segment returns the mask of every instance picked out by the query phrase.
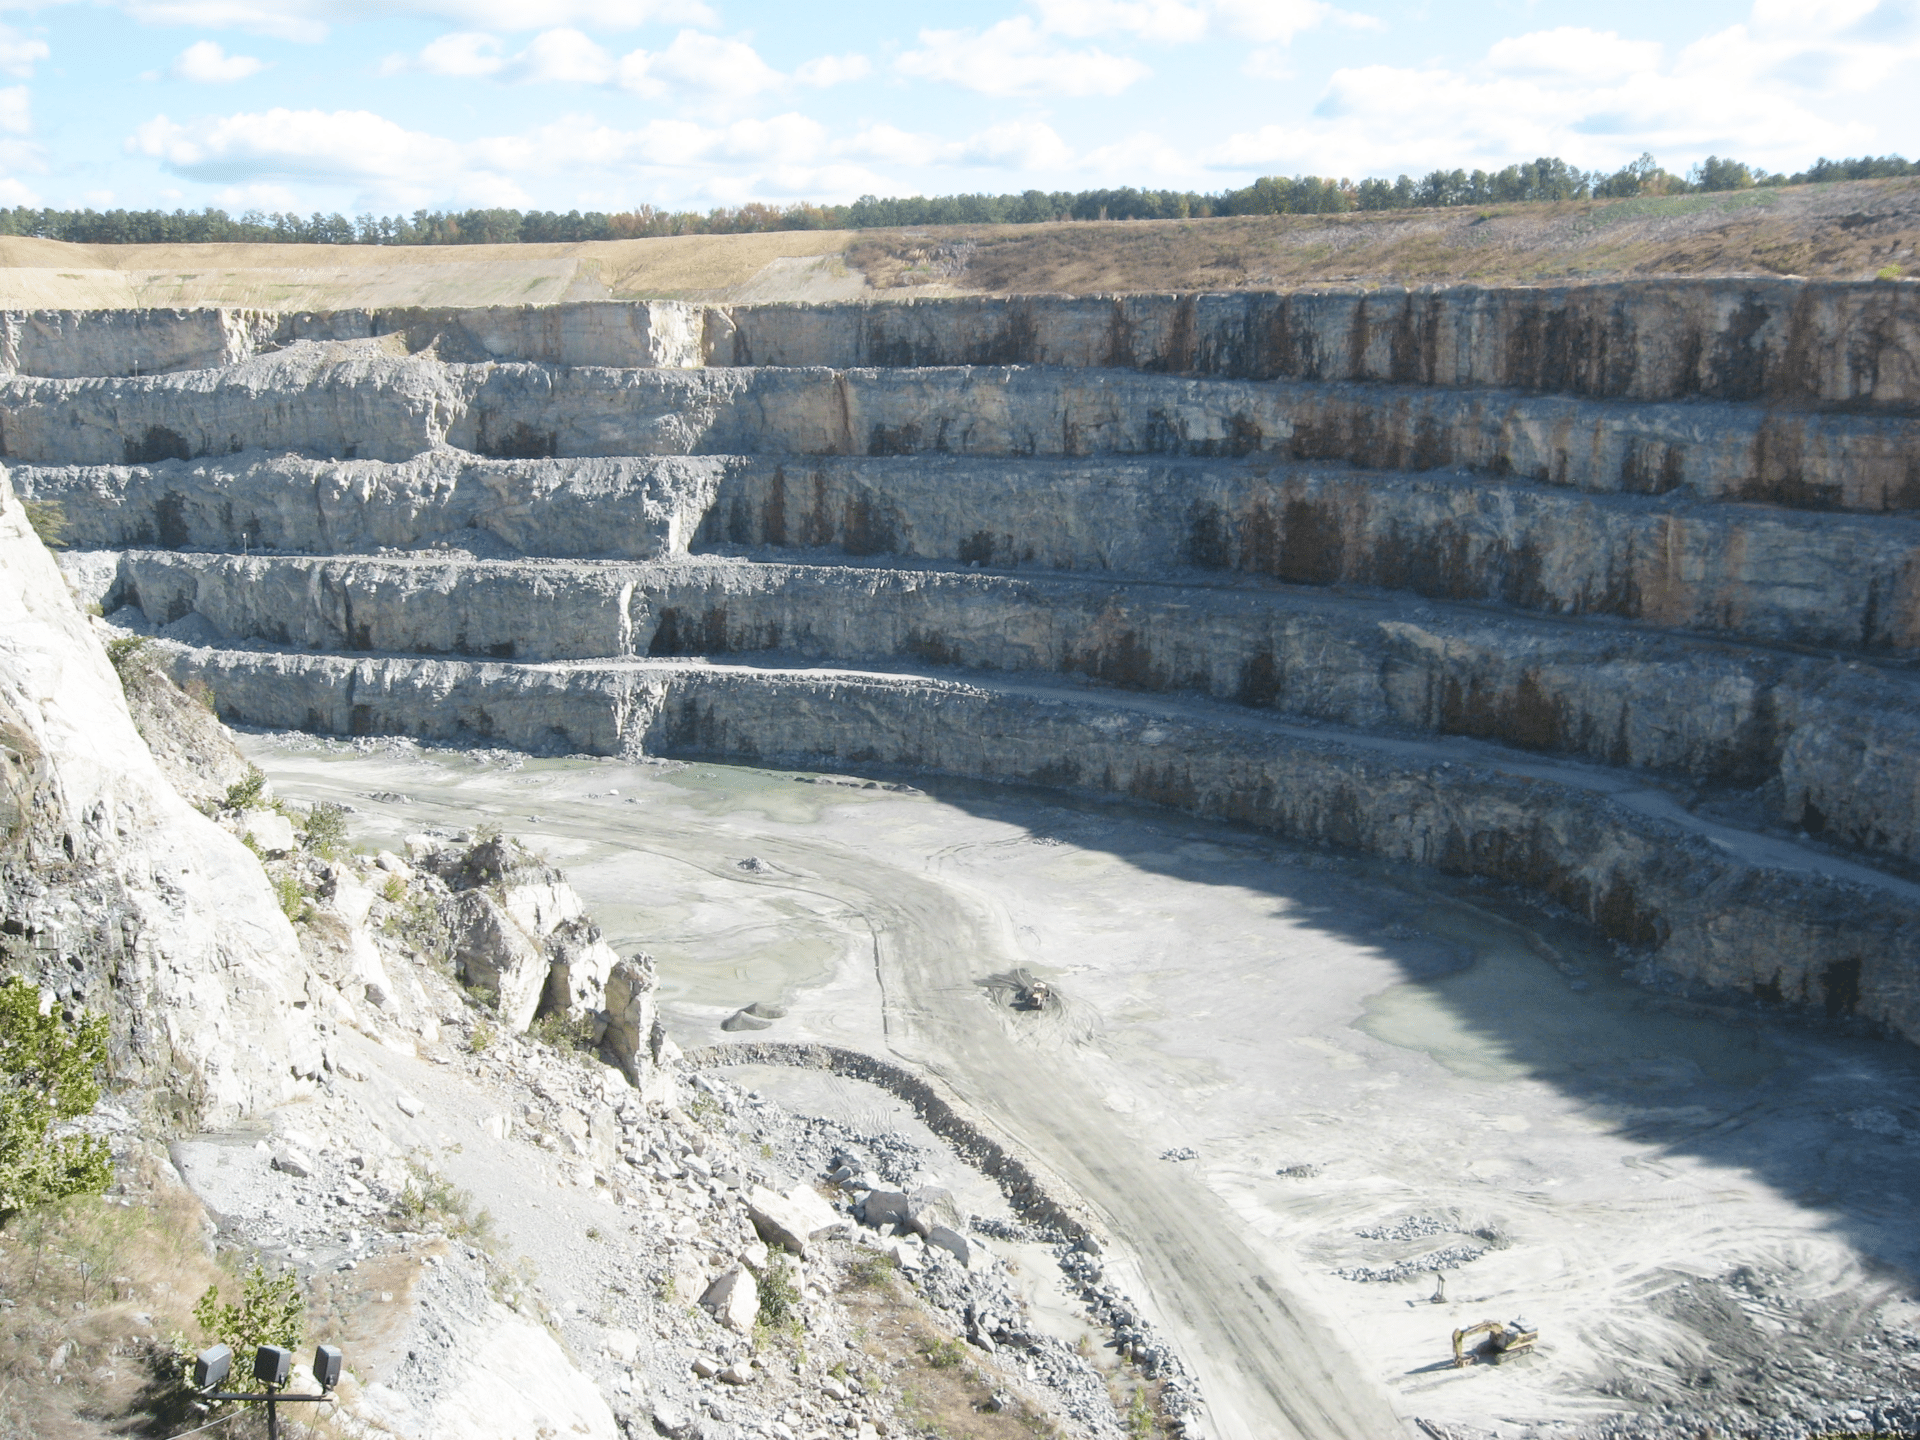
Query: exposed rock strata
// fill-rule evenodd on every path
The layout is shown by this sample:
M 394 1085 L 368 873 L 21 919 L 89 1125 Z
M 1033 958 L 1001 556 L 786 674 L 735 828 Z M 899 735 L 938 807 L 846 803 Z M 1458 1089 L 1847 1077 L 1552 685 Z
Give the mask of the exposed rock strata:
M 31 317 L 38 357 L 0 385 L 4 447 L 35 496 L 60 500 L 82 544 L 272 552 L 263 558 L 75 557 L 75 582 L 106 604 L 139 603 L 145 628 L 220 646 L 191 659 L 234 715 L 343 733 L 483 736 L 538 748 L 810 756 L 1110 788 L 1246 818 L 1302 837 L 1451 865 L 1449 844 L 1405 841 L 1378 809 L 1434 764 L 1415 731 L 1491 738 L 1600 768 L 1537 772 L 1607 836 L 1617 822 L 1656 858 L 1650 814 L 1746 857 L 1726 923 L 1758 949 L 1738 964 L 1713 950 L 1698 899 L 1646 857 L 1626 865 L 1651 908 L 1588 894 L 1570 841 L 1547 846 L 1529 808 L 1476 810 L 1456 827 L 1485 872 L 1549 890 L 1698 980 L 1889 1018 L 1905 1014 L 1906 939 L 1858 943 L 1798 875 L 1846 875 L 1891 898 L 1903 887 L 1830 851 L 1914 861 L 1919 807 L 1908 660 L 1920 641 L 1920 534 L 1917 504 L 1915 287 L 1706 280 L 1530 290 L 925 301 L 887 306 L 571 307 L 181 320 L 148 317 L 152 353 L 216 355 L 207 368 L 84 379 L 92 319 Z M 640 658 L 751 654 L 1072 675 L 1140 691 L 1196 690 L 1244 707 L 1196 724 L 1196 756 L 1250 724 L 1303 797 L 1345 785 L 1366 799 L 1243 815 L 1260 781 L 1209 759 L 1195 777 L 1157 782 L 1144 700 L 1126 754 L 1100 748 L 1115 709 L 1016 679 L 982 685 L 704 670 Z M 1828 852 L 1688 816 L 1695 805 L 1820 835 Z M 1023 709 L 1059 703 L 1087 734 L 1042 740 Z M 1770 980 L 1762 961 L 1794 946 L 1826 959 Z M 1312 742 L 1258 710 L 1351 727 Z M 355 661 L 270 653 L 268 645 L 366 651 Z M 946 577 L 837 565 L 887 555 Z M 1348 781 L 1335 753 L 1394 771 Z M 688 564 L 699 549 L 736 551 L 733 566 Z M 555 566 L 525 556 L 660 562 Z
M 798 672 L 776 673 L 664 664 L 534 666 L 198 651 L 183 660 L 257 723 L 339 733 L 409 733 L 446 739 L 473 737 L 534 749 L 697 754 L 770 763 L 903 766 L 983 778 L 1081 786 L 1253 824 L 1296 841 L 1323 843 L 1526 886 L 1547 893 L 1625 944 L 1653 947 L 1659 966 L 1702 983 L 1810 1004 L 1834 1016 L 1864 1014 L 1920 1041 L 1920 890 L 1913 898 L 1744 861 L 1677 826 L 1587 790 L 1483 765 L 1438 766 L 1429 754 L 1300 733 L 1223 713 L 1203 716 L 920 677 Z
M 749 656 L 768 651 L 807 660 L 1077 674 L 1134 690 L 1190 691 L 1359 729 L 1391 727 L 1463 735 L 1740 787 L 1763 786 L 1778 821 L 1862 849 L 1920 861 L 1920 681 L 1865 665 L 1595 625 L 1549 624 L 1443 605 L 1414 613 L 1393 599 L 1328 598 L 1309 590 L 1232 590 L 999 575 L 734 562 L 630 565 L 238 557 L 134 551 L 96 581 L 95 597 L 112 608 L 139 605 L 153 627 L 204 622 L 225 636 L 307 649 L 387 651 L 552 661 L 614 656 Z
M 603 366 L 798 366 L 1055 365 L 1223 375 L 1536 390 L 1619 399 L 1704 398 L 1875 407 L 1920 402 L 1920 303 L 1911 284 L 1705 279 L 1502 289 L 1469 286 L 1266 294 L 988 297 L 856 304 L 700 306 L 611 302 L 458 310 L 396 309 L 278 317 L 242 310 L 18 313 L 7 315 L 5 357 L 19 373 L 52 376 L 125 375 L 144 357 L 147 370 L 225 364 L 296 341 L 383 339 L 399 352 L 435 349 L 452 360 L 513 359 Z
M 1807 508 L 1883 511 L 1920 507 L 1919 421 L 1910 418 L 1720 404 L 1622 403 L 1508 392 L 1314 382 L 1259 382 L 1051 368 L 656 370 L 560 369 L 538 364 L 442 364 L 433 356 L 402 357 L 368 345 L 300 347 L 226 369 L 111 381 L 14 379 L 0 383 L 4 456 L 38 465 L 163 466 L 168 460 L 215 459 L 256 449 L 402 463 L 442 445 L 504 460 L 546 456 L 937 454 L 974 457 L 1265 456 L 1418 471 L 1455 466 L 1588 491 L 1765 501 Z

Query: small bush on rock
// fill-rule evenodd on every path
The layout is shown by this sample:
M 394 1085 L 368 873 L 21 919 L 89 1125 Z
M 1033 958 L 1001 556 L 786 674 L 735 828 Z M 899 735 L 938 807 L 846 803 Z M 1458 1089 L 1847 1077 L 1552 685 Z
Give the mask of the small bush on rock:
M 61 548 L 67 525 L 64 509 L 60 501 L 26 499 L 23 503 L 29 525 L 44 546 L 51 550 Z
M 276 898 L 280 907 L 289 920 L 297 922 L 305 918 L 310 908 L 308 898 L 297 877 L 289 873 L 274 877 L 272 883 Z
M 306 845 L 313 852 L 329 859 L 336 857 L 344 849 L 347 837 L 346 812 L 342 806 L 328 802 L 320 802 L 312 807 L 305 824 Z
M 17 975 L 0 986 L 0 1221 L 30 1206 L 75 1195 L 101 1193 L 112 1180 L 111 1152 L 105 1139 L 84 1135 L 52 1136 L 53 1126 L 89 1113 L 100 1098 L 98 1075 L 106 1061 L 107 1027 L 105 1017 L 84 1015 L 71 1022 L 54 1009 L 42 1014 L 38 989 Z
M 784 1254 L 775 1254 L 759 1278 L 758 1292 L 759 1298 L 758 1324 L 771 1332 L 795 1328 L 800 1324 L 801 1294 L 794 1278 L 793 1267 Z
M 264 773 L 256 766 L 250 764 L 244 776 L 228 788 L 225 798 L 226 808 L 244 811 L 262 806 L 266 779 Z

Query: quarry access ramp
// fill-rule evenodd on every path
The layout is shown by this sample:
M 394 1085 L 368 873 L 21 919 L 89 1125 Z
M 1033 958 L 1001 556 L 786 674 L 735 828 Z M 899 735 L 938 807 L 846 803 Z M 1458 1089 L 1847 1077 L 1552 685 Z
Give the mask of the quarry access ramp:
M 1920 288 L 1908 284 L 1690 279 L 1553 288 L 942 300 L 834 305 L 704 306 L 664 302 L 290 315 L 228 310 L 11 313 L 0 318 L 0 449 L 23 496 L 61 506 L 69 581 L 115 620 L 175 642 L 177 667 L 238 723 L 602 754 L 644 753 L 824 768 L 882 767 L 1106 792 L 1245 823 L 1282 836 L 1522 887 L 1591 920 L 1647 981 L 1724 1003 L 1778 1007 L 1920 1035 Z M 1380 1433 L 1376 1402 L 1340 1399 L 1338 1355 L 1265 1377 L 1251 1406 L 1271 1432 Z

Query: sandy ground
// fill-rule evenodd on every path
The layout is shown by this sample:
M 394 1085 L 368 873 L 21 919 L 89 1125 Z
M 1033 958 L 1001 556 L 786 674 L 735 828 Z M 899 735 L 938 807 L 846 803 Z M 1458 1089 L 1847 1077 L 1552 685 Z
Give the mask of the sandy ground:
M 817 1039 L 891 1052 L 937 1072 L 1077 1188 L 1126 1246 L 1115 1268 L 1200 1373 L 1219 1436 L 1387 1436 L 1411 1416 L 1505 1428 L 1698 1402 L 1702 1388 L 1756 1413 L 1786 1413 L 1763 1371 L 1790 1362 L 1799 1384 L 1841 1401 L 1913 1386 L 1897 1365 L 1832 1361 L 1867 1328 L 1913 1324 L 1920 1077 L 1907 1048 L 1783 1024 L 1730 1025 L 1677 1012 L 1619 981 L 1617 960 L 1577 929 L 1498 893 L 1406 870 L 1287 849 L 1251 833 L 1138 807 L 955 782 L 904 792 L 736 766 L 541 760 L 252 737 L 245 743 L 285 795 L 351 803 L 357 835 L 374 842 L 494 818 L 566 866 L 616 948 L 646 948 L 660 959 L 665 1013 L 683 1045 L 720 1042 L 719 1020 L 754 999 L 791 1007 L 765 1038 Z M 1542 1353 L 1531 1362 L 1456 1371 L 1447 1364 L 1453 1327 L 1522 1315 L 1542 1329 Z M 997 1008 L 979 981 L 1016 964 L 1053 979 L 1067 1003 L 1034 1018 Z
M 566 300 L 681 298 L 715 301 L 852 299 L 865 290 L 864 277 L 838 262 L 853 234 L 819 231 L 558 244 L 410 247 L 295 245 L 79 245 L 21 237 L 0 237 L 0 306 L 26 308 L 112 308 L 232 305 L 280 310 L 319 310 L 360 306 L 548 304 Z

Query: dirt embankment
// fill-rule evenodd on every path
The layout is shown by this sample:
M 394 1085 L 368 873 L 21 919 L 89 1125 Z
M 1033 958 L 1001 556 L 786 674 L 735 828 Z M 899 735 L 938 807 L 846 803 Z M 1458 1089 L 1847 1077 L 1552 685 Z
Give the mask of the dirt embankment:
M 1667 197 L 1322 216 L 1238 217 L 1206 220 L 974 227 L 864 235 L 847 250 L 847 261 L 880 289 L 919 288 L 1000 293 L 1270 289 L 1336 283 L 1519 283 L 1673 275 L 1747 274 L 1870 279 L 1890 267 L 1900 275 L 1920 272 L 1920 181 L 1909 179 Z
M 1750 274 L 1864 278 L 1920 273 L 1920 180 L 1910 178 L 1704 195 L 1325 216 L 1228 217 L 1219 219 L 698 236 L 571 244 L 417 247 L 286 245 L 80 245 L 0 236 L 0 308 L 248 307 L 313 310 L 369 306 L 545 304 L 566 300 L 676 298 L 717 302 L 850 299 L 865 295 L 1271 289 L 1337 284 L 1529 283 L 1660 275 Z

